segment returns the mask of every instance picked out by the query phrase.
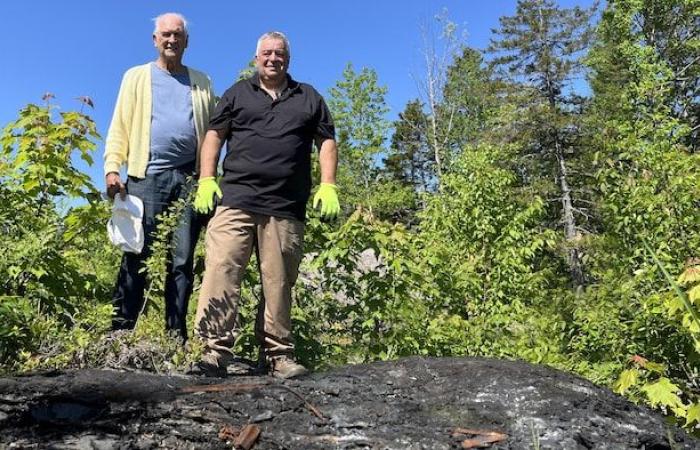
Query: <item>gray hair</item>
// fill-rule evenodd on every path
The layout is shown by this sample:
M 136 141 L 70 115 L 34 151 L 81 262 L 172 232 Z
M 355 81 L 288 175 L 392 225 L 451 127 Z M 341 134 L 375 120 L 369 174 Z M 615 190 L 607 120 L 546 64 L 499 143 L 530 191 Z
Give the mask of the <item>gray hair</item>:
M 282 40 L 286 49 L 288 58 L 291 54 L 291 51 L 289 41 L 285 34 L 281 32 L 277 31 L 272 31 L 263 34 L 258 40 L 257 43 L 255 55 L 257 56 L 263 41 L 269 39 L 275 39 Z
M 172 16 L 180 20 L 183 24 L 183 28 L 185 35 L 188 35 L 188 23 L 186 19 L 182 14 L 173 12 L 167 12 L 169 13 L 164 13 L 152 19 L 154 23 L 154 29 L 153 33 L 155 34 L 158 30 L 159 23 L 168 16 Z

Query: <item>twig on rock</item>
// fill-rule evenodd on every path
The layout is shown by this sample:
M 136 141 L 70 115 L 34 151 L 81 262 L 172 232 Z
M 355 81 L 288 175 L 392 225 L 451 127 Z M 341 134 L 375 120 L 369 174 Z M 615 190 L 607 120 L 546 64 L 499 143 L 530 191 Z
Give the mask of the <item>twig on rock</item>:
M 266 383 L 242 384 L 236 384 L 228 383 L 226 384 L 198 385 L 186 386 L 180 389 L 180 393 L 216 392 L 232 392 L 236 393 L 241 392 L 246 392 L 260 388 L 268 384 Z
M 280 384 L 281 385 L 276 385 L 288 391 L 293 394 L 302 401 L 305 407 L 315 416 L 320 419 L 324 421 L 328 421 L 328 418 L 323 415 L 317 408 L 305 399 L 300 393 L 293 389 L 285 385 Z
M 453 438 L 464 435 L 471 437 L 462 441 L 462 448 L 464 449 L 483 448 L 490 447 L 492 444 L 506 440 L 508 436 L 505 434 L 499 432 L 488 430 L 475 429 L 459 428 L 455 428 L 452 433 Z

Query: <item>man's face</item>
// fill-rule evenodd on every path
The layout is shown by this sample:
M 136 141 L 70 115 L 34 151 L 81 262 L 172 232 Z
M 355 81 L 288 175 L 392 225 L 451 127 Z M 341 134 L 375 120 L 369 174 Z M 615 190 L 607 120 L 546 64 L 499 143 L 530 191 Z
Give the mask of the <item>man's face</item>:
M 262 41 L 256 59 L 256 65 L 259 75 L 263 80 L 277 82 L 282 80 L 286 75 L 288 69 L 289 59 L 289 54 L 284 44 L 284 40 L 271 38 Z
M 188 42 L 188 38 L 184 30 L 184 25 L 182 21 L 176 17 L 172 17 L 166 16 L 159 22 L 157 30 L 153 36 L 154 45 L 158 50 L 161 57 L 167 60 L 175 60 L 180 61 Z

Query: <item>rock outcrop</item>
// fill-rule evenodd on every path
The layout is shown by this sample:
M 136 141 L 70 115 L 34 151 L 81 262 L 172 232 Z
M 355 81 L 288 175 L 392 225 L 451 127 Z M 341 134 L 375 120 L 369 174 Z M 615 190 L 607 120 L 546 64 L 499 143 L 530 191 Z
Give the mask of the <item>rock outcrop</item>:
M 260 376 L 233 376 L 217 379 L 108 370 L 89 370 L 49 373 L 0 379 L 0 448 L 111 449 L 187 448 L 200 449 L 232 449 L 234 443 L 256 449 L 317 449 L 340 448 L 414 449 L 485 448 L 512 449 L 697 449 L 700 443 L 677 428 L 669 427 L 661 416 L 578 377 L 545 367 L 518 362 L 472 358 L 412 358 L 397 361 L 350 366 L 286 381 Z

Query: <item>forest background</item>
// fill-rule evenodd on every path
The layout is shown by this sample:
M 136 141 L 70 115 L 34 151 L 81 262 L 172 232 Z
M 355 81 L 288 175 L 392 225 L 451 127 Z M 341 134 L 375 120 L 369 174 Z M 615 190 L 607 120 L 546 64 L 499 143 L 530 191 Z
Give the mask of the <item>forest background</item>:
M 339 176 L 343 214 L 337 222 L 325 223 L 309 208 L 306 249 L 293 317 L 300 359 L 313 368 L 417 355 L 516 358 L 571 371 L 659 409 L 691 430 L 700 422 L 700 165 L 698 149 L 700 126 L 700 0 L 617 0 L 589 7 L 561 6 L 550 0 L 520 0 L 512 13 L 501 17 L 486 48 L 469 47 L 460 27 L 442 12 L 421 29 L 423 66 L 416 95 L 393 120 L 388 118 L 387 91 L 376 69 L 349 65 L 325 95 L 334 115 L 341 158 Z M 89 115 L 91 99 L 83 96 L 78 111 L 59 110 L 50 92 L 40 103 L 25 106 L 0 135 L 0 274 L 0 368 L 7 373 L 56 368 L 126 365 L 158 371 L 181 370 L 198 355 L 196 342 L 184 349 L 162 332 L 162 293 L 168 234 L 182 204 L 176 204 L 162 219 L 156 248 L 146 267 L 150 278 L 146 313 L 134 333 L 110 334 L 111 292 L 120 254 L 107 243 L 105 228 L 110 206 L 100 199 L 101 186 L 81 167 L 92 163 L 102 139 Z M 242 356 L 257 357 L 252 333 L 252 312 L 261 294 L 253 263 L 245 282 L 244 334 L 237 346 Z M 197 288 L 203 267 L 201 248 L 197 260 Z

